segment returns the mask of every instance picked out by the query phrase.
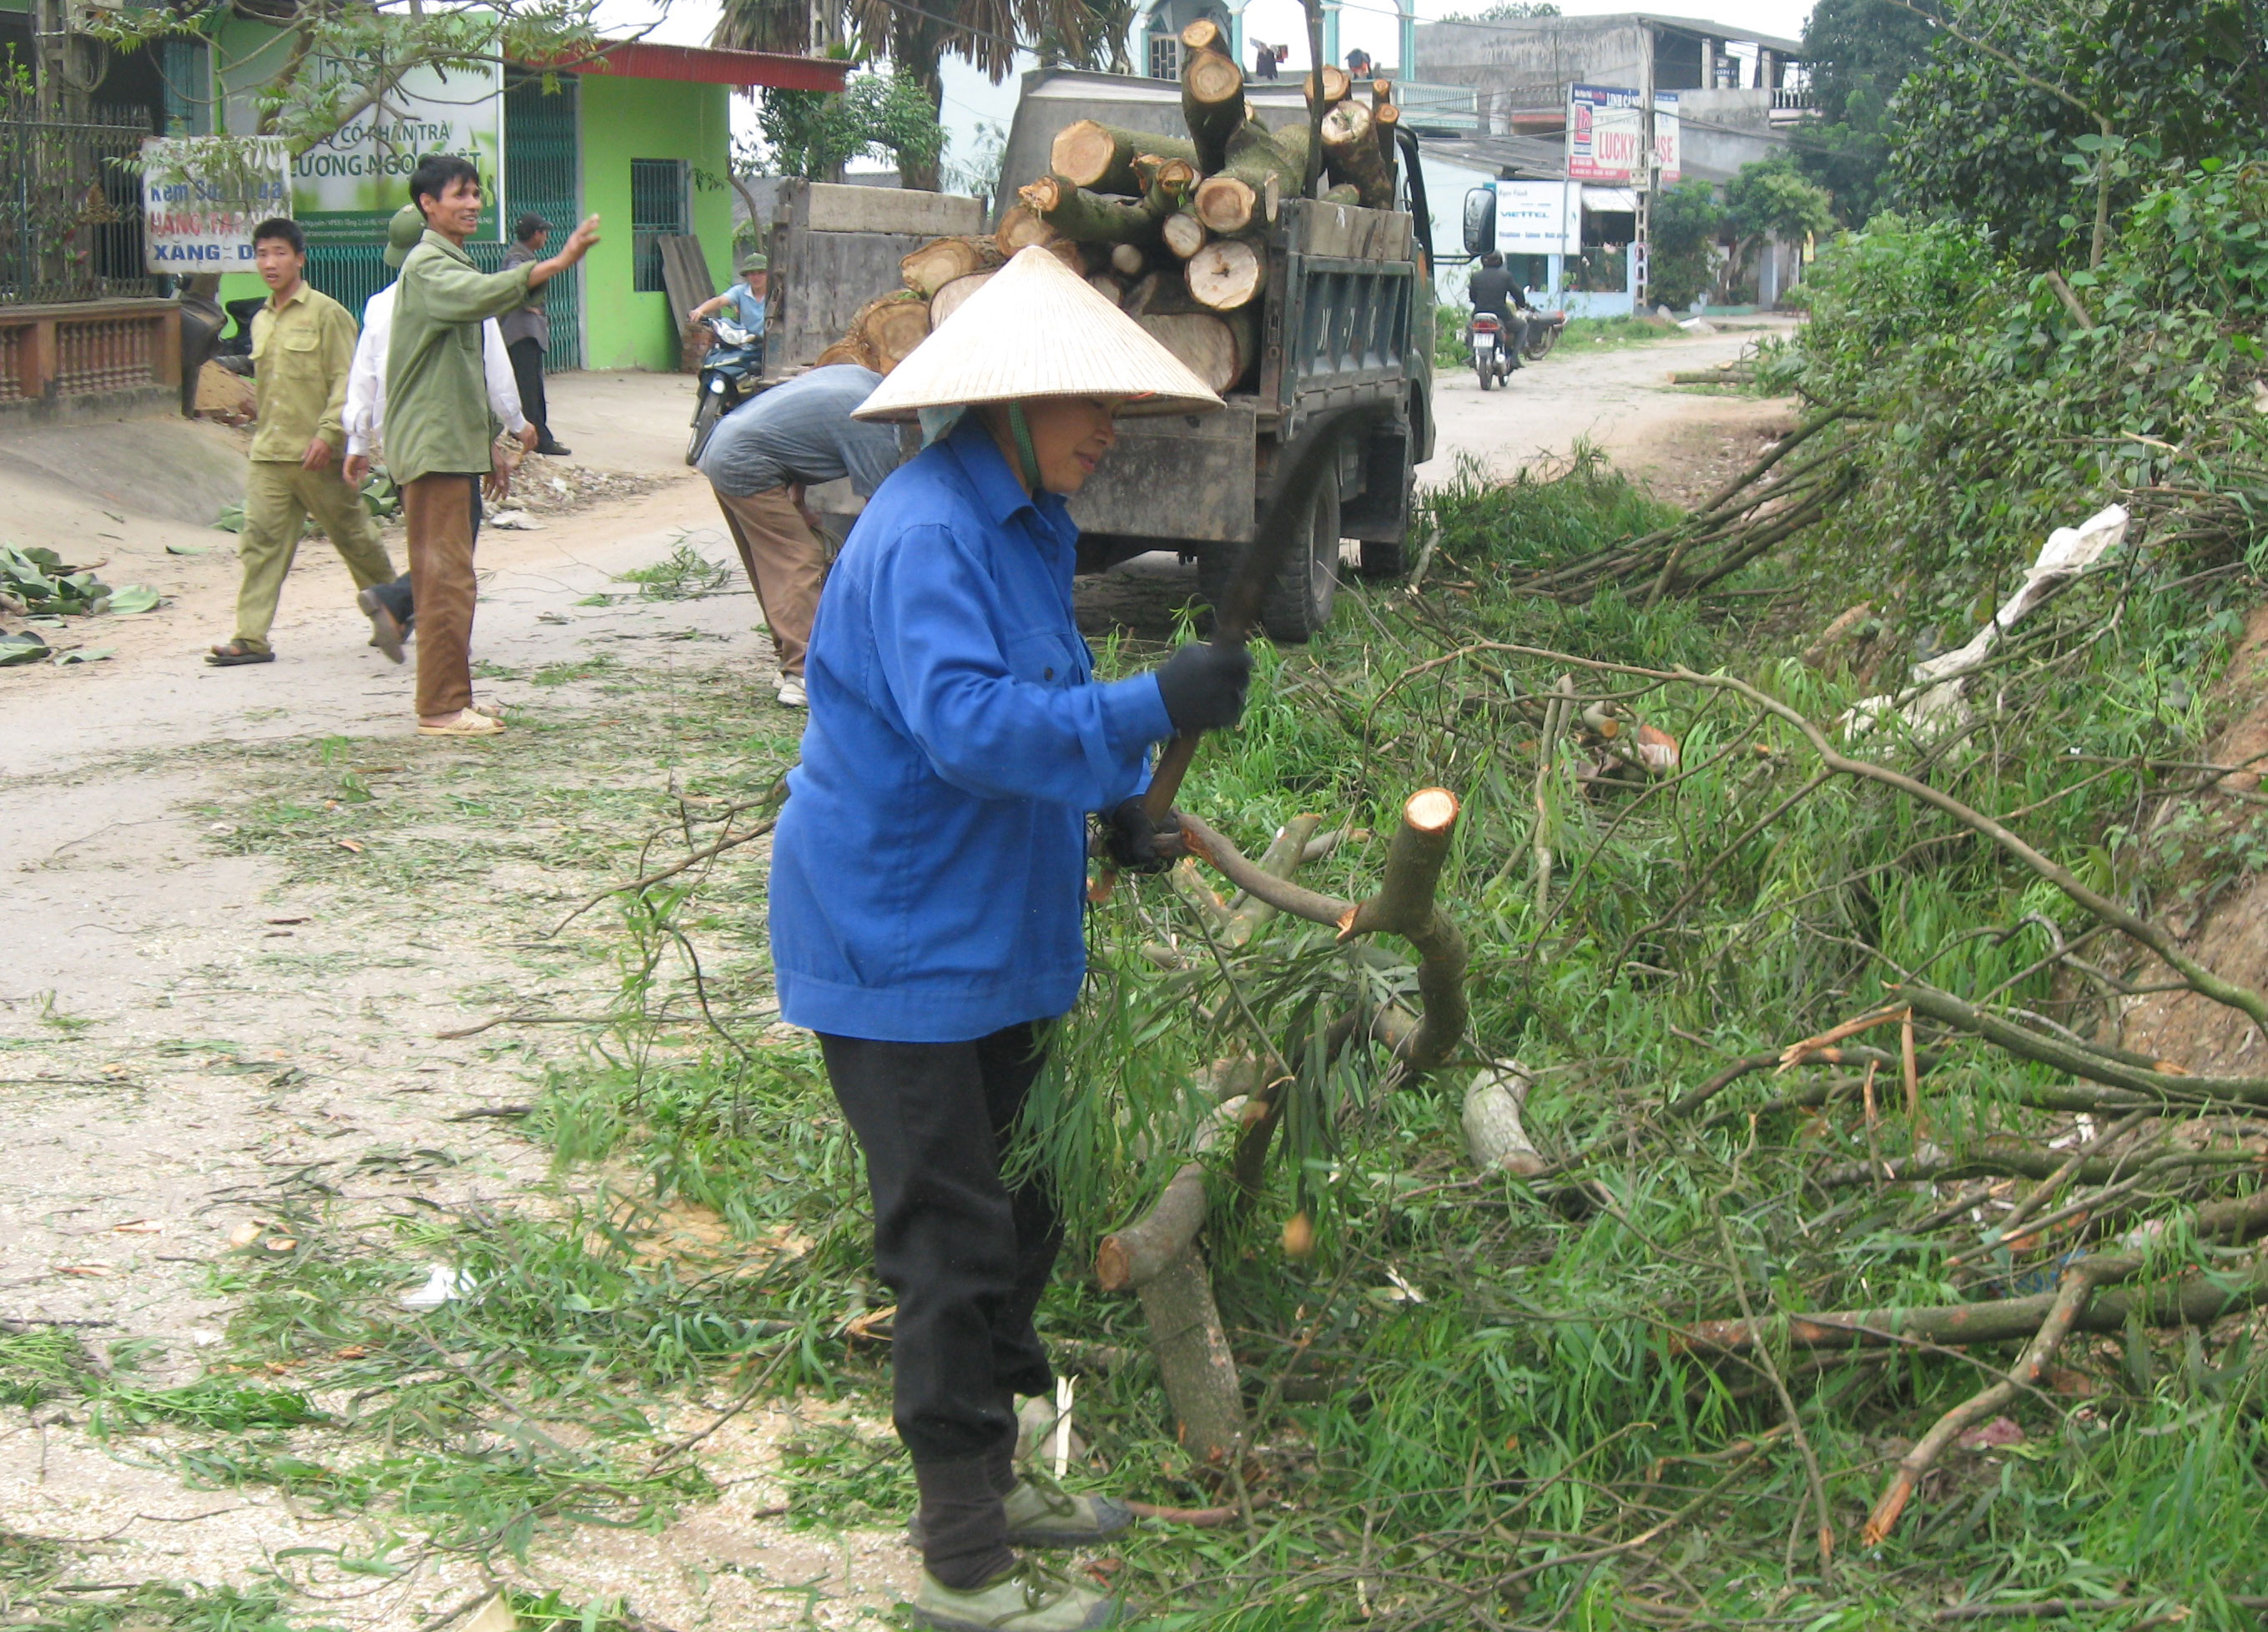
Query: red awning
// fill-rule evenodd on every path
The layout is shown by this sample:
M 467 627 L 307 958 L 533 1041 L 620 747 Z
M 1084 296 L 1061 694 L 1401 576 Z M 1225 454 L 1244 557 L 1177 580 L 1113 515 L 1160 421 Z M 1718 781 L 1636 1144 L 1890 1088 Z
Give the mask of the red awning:
M 852 64 L 846 61 L 773 53 L 664 44 L 640 40 L 607 44 L 585 57 L 563 58 L 531 66 L 581 73 L 602 73 L 642 79 L 828 92 L 842 90 Z

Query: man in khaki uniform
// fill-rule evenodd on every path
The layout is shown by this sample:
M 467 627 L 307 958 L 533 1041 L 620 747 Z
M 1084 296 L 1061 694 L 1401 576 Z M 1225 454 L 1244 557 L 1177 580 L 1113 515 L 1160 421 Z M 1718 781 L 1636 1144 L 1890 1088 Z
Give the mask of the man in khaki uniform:
M 276 217 L 254 228 L 255 264 L 272 295 L 254 319 L 252 341 L 258 413 L 250 458 L 239 550 L 243 570 L 234 638 L 210 649 L 205 660 L 217 667 L 269 663 L 276 658 L 268 640 L 283 585 L 310 513 L 343 557 L 358 591 L 392 581 L 394 570 L 367 509 L 340 473 L 346 441 L 342 415 L 357 331 L 352 317 L 339 305 L 306 283 L 306 239 L 295 222 Z

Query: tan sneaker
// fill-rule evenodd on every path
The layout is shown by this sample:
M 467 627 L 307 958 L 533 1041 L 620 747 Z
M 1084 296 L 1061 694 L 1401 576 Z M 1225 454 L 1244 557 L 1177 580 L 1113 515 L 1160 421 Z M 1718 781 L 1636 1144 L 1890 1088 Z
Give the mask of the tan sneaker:
M 1027 1473 L 1005 1500 L 1007 1522 L 1006 1541 L 1011 1547 L 1077 1547 L 1095 1544 L 1117 1534 L 1130 1525 L 1133 1515 L 1123 1503 L 1106 1496 L 1071 1494 L 1044 1476 Z
M 1076 1584 L 1028 1559 L 981 1587 L 965 1592 L 947 1588 L 924 1570 L 922 1584 L 910 1606 L 917 1622 L 942 1632 L 1088 1632 L 1118 1624 L 1119 1600 Z
M 1025 1474 L 1004 1501 L 1006 1517 L 1005 1543 L 1012 1547 L 1077 1548 L 1094 1545 L 1112 1538 L 1130 1526 L 1133 1513 L 1122 1503 L 1106 1496 L 1070 1493 L 1043 1474 Z M 907 1528 L 907 1541 L 918 1551 L 924 1545 L 923 1527 L 918 1511 Z

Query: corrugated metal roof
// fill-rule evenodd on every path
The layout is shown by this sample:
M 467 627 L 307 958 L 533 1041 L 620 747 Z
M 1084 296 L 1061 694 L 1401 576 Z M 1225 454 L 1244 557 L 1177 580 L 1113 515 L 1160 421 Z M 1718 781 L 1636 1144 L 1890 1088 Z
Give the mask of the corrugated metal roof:
M 587 53 L 526 65 L 550 70 L 608 74 L 642 79 L 828 92 L 843 90 L 850 62 L 784 54 L 665 44 L 644 40 L 603 42 Z

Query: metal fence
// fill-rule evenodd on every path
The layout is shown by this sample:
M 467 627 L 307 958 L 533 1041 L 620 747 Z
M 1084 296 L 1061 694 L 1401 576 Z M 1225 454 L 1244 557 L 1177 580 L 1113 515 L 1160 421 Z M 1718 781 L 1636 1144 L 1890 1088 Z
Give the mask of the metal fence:
M 359 321 L 367 298 L 393 282 L 397 273 L 384 264 L 382 243 L 311 244 L 306 276 L 311 285 L 341 303 Z M 578 318 L 581 268 L 577 267 L 549 281 L 543 287 L 547 313 L 551 319 L 550 341 L 545 355 L 546 371 L 556 373 L 583 367 Z M 475 241 L 463 246 L 477 268 L 484 272 L 500 271 L 509 245 Z
M 138 170 L 132 164 L 150 128 L 146 112 L 107 108 L 68 121 L 43 117 L 29 95 L 0 93 L 0 303 L 18 304 L 154 295 L 158 280 L 145 270 Z

